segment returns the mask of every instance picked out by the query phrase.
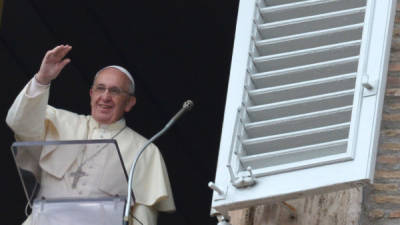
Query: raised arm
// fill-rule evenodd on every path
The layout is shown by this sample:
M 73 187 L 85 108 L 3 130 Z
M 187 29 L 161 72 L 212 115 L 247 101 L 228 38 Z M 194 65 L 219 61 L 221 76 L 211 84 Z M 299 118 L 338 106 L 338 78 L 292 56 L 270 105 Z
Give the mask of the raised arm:
M 39 72 L 35 75 L 35 79 L 32 79 L 25 87 L 17 97 L 8 112 L 6 120 L 7 123 L 14 132 L 18 141 L 42 140 L 44 138 L 46 111 L 48 102 L 49 90 L 49 83 L 58 76 L 61 71 L 70 61 L 70 59 L 64 59 L 65 55 L 71 50 L 71 46 L 65 45 L 60 45 L 47 52 L 42 61 Z

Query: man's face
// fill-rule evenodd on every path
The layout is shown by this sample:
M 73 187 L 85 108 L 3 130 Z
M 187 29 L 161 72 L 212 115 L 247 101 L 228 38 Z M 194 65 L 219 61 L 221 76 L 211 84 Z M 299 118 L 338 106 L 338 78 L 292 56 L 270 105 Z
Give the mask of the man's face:
M 93 86 L 90 90 L 91 106 L 91 114 L 94 119 L 98 122 L 102 124 L 110 124 L 122 118 L 125 112 L 129 112 L 136 102 L 136 98 L 128 94 L 129 86 L 131 83 L 129 79 L 120 71 L 114 68 L 106 68 L 100 72 L 94 82 Z M 117 90 L 122 91 L 118 94 L 115 93 L 119 91 Z

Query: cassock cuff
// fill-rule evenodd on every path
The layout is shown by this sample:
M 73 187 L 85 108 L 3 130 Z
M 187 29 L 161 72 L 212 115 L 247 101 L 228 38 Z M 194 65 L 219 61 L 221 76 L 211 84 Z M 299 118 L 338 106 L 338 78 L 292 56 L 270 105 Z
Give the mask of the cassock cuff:
M 31 79 L 30 86 L 29 84 L 27 90 L 26 94 L 31 97 L 35 97 L 41 94 L 45 91 L 50 87 L 50 84 L 45 85 L 41 84 L 36 80 L 35 76 Z

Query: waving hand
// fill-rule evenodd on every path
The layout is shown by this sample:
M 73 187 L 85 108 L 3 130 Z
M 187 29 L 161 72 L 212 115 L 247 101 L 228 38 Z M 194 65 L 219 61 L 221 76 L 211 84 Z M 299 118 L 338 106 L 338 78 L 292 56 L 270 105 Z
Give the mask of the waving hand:
M 68 58 L 64 58 L 68 52 L 72 49 L 72 47 L 68 45 L 60 45 L 58 46 L 57 46 L 51 50 L 47 51 L 47 52 L 44 57 L 41 64 L 40 69 L 36 76 L 37 81 L 42 84 L 48 84 L 58 76 L 61 71 L 71 60 Z

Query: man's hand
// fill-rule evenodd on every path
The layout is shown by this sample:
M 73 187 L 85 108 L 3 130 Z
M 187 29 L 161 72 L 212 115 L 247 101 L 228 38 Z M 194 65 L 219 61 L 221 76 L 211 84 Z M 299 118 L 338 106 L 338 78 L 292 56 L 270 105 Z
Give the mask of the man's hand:
M 37 73 L 36 78 L 39 83 L 46 85 L 48 84 L 58 76 L 61 71 L 71 60 L 68 58 L 63 59 L 68 52 L 72 49 L 72 47 L 68 45 L 60 45 L 49 51 L 48 50 L 42 61 L 39 72 Z

